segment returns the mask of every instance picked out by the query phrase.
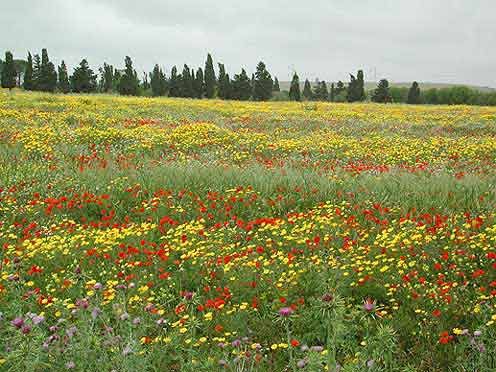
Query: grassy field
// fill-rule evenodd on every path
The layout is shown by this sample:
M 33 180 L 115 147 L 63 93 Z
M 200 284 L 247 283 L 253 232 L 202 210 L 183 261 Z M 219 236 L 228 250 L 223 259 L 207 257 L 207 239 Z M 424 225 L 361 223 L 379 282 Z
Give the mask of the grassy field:
M 496 327 L 496 108 L 312 103 L 248 103 L 208 100 L 126 98 L 111 96 L 69 96 L 0 91 L 0 370 L 11 371 L 223 371 L 491 371 L 495 369 Z

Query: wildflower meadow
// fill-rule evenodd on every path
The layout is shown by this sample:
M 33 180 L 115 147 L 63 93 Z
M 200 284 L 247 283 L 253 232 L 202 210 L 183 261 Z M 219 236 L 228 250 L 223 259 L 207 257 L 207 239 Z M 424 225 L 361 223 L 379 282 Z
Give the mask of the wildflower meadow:
M 273 102 L 243 102 L 170 98 L 128 98 L 109 95 L 62 95 L 2 90 L 0 94 L 0 370 L 5 371 L 393 371 L 496 371 L 496 107 Z

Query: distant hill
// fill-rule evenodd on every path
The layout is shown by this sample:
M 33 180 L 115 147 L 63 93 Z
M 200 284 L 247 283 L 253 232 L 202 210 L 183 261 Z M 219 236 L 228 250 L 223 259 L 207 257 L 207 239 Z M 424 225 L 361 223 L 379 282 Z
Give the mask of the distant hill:
M 419 84 L 421 89 L 442 88 L 448 88 L 456 86 L 466 86 L 472 89 L 482 92 L 496 92 L 495 88 L 479 86 L 463 84 L 432 83 L 428 82 L 420 82 Z M 412 83 L 410 82 L 390 82 L 390 87 L 404 87 L 409 88 Z M 365 82 L 365 90 L 372 90 L 377 86 L 377 82 Z M 290 85 L 290 81 L 280 81 L 280 86 L 281 90 L 289 90 Z M 304 85 L 304 81 L 300 83 L 300 88 L 303 89 Z M 315 81 L 311 81 L 312 88 L 315 84 Z M 328 83 L 328 88 L 330 88 L 330 83 Z M 348 83 L 344 81 L 345 85 Z

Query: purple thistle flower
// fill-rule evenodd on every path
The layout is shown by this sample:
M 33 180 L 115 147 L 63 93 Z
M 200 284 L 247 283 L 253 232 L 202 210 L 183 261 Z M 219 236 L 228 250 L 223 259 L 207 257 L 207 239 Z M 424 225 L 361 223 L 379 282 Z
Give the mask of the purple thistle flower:
M 25 324 L 26 325 L 23 325 L 21 330 L 23 334 L 29 334 L 31 331 L 31 327 L 29 325 Z
M 376 302 L 369 298 L 363 303 L 363 309 L 368 312 L 372 312 L 375 308 Z
M 93 319 L 95 319 L 102 313 L 100 309 L 97 307 L 93 308 L 93 309 L 91 314 Z
M 17 317 L 11 321 L 11 324 L 15 327 L 19 329 L 24 325 L 24 319 L 21 317 Z
M 321 298 L 321 300 L 324 302 L 331 302 L 333 299 L 334 298 L 332 294 L 328 293 L 324 294 Z
M 312 346 L 310 349 L 310 351 L 314 352 L 318 352 L 319 353 L 323 351 L 324 350 L 323 346 Z
M 101 290 L 103 287 L 104 286 L 100 283 L 98 282 L 94 284 L 93 288 L 96 290 Z
M 475 331 L 474 332 L 474 337 L 480 337 L 482 334 L 482 332 L 478 330 L 477 330 Z
M 278 312 L 281 317 L 288 317 L 292 315 L 293 313 L 294 312 L 292 308 L 288 307 L 284 307 L 280 309 L 279 312 Z
M 120 316 L 120 320 L 124 321 L 129 319 L 129 314 L 126 312 L 122 313 Z
M 127 346 L 123 349 L 122 354 L 125 356 L 133 352 L 132 351 L 132 350 L 130 346 L 129 345 L 125 345 Z
M 299 360 L 296 365 L 297 365 L 298 368 L 305 368 L 305 367 L 307 363 L 304 359 L 300 360 Z
M 231 345 L 236 348 L 240 346 L 241 344 L 241 340 L 237 339 L 233 341 L 232 341 Z
M 77 327 L 75 326 L 71 326 L 73 327 L 68 328 L 66 331 L 67 336 L 70 338 L 72 338 L 75 334 L 77 331 Z
M 12 281 L 17 281 L 19 280 L 19 276 L 12 274 L 8 276 L 7 279 L 7 280 Z
M 187 292 L 184 292 L 183 298 L 186 300 L 191 300 L 193 297 L 194 293 L 190 291 L 185 291 Z
M 34 315 L 36 316 L 32 317 L 32 322 L 34 325 L 38 325 L 42 323 L 45 319 L 44 316 L 40 315 Z
M 76 306 L 79 307 L 83 309 L 87 309 L 89 307 L 89 303 L 87 299 L 83 298 L 85 299 L 80 299 L 76 300 Z
M 135 325 L 137 325 L 141 323 L 141 318 L 137 317 L 133 319 L 132 323 Z
M 72 361 L 70 361 L 66 363 L 65 367 L 68 369 L 74 369 L 75 367 L 75 363 Z

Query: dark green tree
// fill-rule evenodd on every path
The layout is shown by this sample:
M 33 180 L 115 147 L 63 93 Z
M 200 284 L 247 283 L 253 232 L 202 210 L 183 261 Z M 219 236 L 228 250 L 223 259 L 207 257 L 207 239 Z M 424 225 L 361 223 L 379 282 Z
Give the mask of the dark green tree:
M 1 86 L 10 90 L 16 86 L 16 80 L 17 74 L 14 63 L 12 54 L 9 50 L 5 54 L 5 62 L 4 60 L 1 76 Z
M 114 68 L 114 73 L 112 81 L 112 91 L 118 91 L 118 87 L 119 87 L 121 76 L 122 76 L 120 71 L 116 68 Z
M 177 74 L 177 69 L 174 65 L 171 71 L 171 74 L 169 82 L 169 96 L 172 97 L 180 97 L 181 76 Z
M 414 81 L 411 86 L 408 93 L 407 103 L 412 104 L 420 104 L 421 102 L 421 93 L 419 85 L 416 81 Z
M 138 95 L 139 81 L 136 71 L 133 69 L 131 57 L 127 56 L 125 58 L 125 73 L 121 76 L 118 89 L 120 95 Z
M 195 98 L 197 98 L 201 99 L 205 90 L 204 83 L 204 76 L 202 68 L 198 68 L 195 78 L 194 82 L 194 86 Z
M 192 79 L 191 78 L 191 73 L 189 67 L 185 64 L 183 68 L 183 71 L 181 76 L 180 85 L 180 96 L 182 97 L 191 98 L 194 96 L 193 83 Z
M 315 88 L 313 94 L 314 99 L 320 101 L 327 101 L 328 99 L 329 94 L 327 86 L 327 83 L 324 81 L 320 81 L 316 83 Z
M 24 75 L 23 86 L 24 90 L 33 90 L 33 61 L 31 53 L 29 52 L 28 54 L 26 67 Z
M 60 66 L 58 68 L 58 90 L 63 93 L 66 94 L 70 92 L 70 85 L 69 78 L 66 65 L 64 61 L 62 61 Z
M 205 65 L 205 71 L 204 75 L 205 83 L 205 97 L 208 98 L 212 98 L 215 96 L 216 82 L 216 77 L 212 59 L 210 52 L 207 56 L 207 59 Z
M 150 83 L 148 80 L 148 73 L 147 75 L 145 71 L 143 74 L 143 79 L 141 85 L 143 91 L 147 91 L 151 88 Z
M 279 82 L 277 77 L 274 78 L 274 82 L 273 91 L 276 92 L 280 92 L 280 87 Z
M 160 67 L 156 64 L 151 74 L 150 75 L 150 83 L 152 91 L 152 95 L 156 97 L 158 96 L 162 96 L 166 94 L 166 82 L 165 75 Z
M 364 101 L 366 97 L 365 92 L 365 86 L 364 75 L 363 70 L 358 70 L 357 75 L 357 88 L 356 86 L 357 101 Z
M 239 100 L 249 100 L 251 96 L 252 89 L 250 79 L 244 69 L 242 69 L 241 73 L 235 75 L 232 84 L 232 99 Z
M 388 103 L 392 101 L 391 96 L 389 90 L 389 84 L 388 80 L 384 79 L 380 80 L 377 87 L 374 91 L 372 98 L 373 103 L 374 102 L 381 103 Z
M 80 63 L 78 67 L 75 68 L 73 73 L 70 79 L 71 83 L 72 91 L 76 93 L 91 93 L 96 91 L 97 87 L 97 77 L 94 73 L 92 69 L 90 69 L 89 65 L 86 59 L 83 59 Z
M 364 76 L 363 71 L 359 70 L 356 77 L 352 74 L 350 74 L 350 82 L 348 86 L 347 95 L 347 102 L 354 102 L 366 100 L 365 99 Z
M 218 89 L 218 97 L 222 99 L 231 99 L 232 90 L 230 78 L 228 74 L 226 73 L 224 64 L 219 63 L 218 66 L 219 66 Z
M 39 55 L 35 54 L 33 58 L 33 81 L 32 90 L 39 90 L 39 86 L 41 73 L 41 60 Z
M 267 69 L 265 64 L 262 61 L 258 63 L 255 74 L 254 91 L 253 96 L 254 100 L 259 101 L 264 101 L 269 100 L 272 96 L 273 81 L 271 76 Z
M 250 82 L 252 91 L 251 94 L 251 96 L 254 97 L 255 87 L 255 75 L 253 72 L 251 78 Z
M 348 102 L 355 102 L 357 99 L 357 80 L 353 74 L 350 74 L 350 82 L 348 85 L 347 94 L 346 98 Z
M 107 93 L 113 90 L 114 86 L 114 70 L 113 66 L 106 63 L 104 63 L 103 72 L 103 82 L 102 91 Z
M 37 77 L 37 89 L 41 91 L 47 92 L 51 92 L 55 91 L 57 84 L 57 75 L 54 64 L 50 61 L 48 56 L 47 49 L 42 49 L 41 64 L 39 69 L 39 73 Z
M 332 82 L 330 91 L 329 96 L 329 101 L 334 102 L 335 100 L 335 94 L 336 96 L 335 89 L 335 84 L 333 83 Z
M 437 104 L 439 103 L 438 90 L 437 88 L 432 88 L 424 91 L 423 96 L 423 101 L 428 104 Z
M 301 101 L 300 83 L 299 78 L 296 72 L 295 72 L 292 79 L 290 87 L 289 94 L 290 100 L 295 101 Z
M 313 98 L 313 94 L 312 90 L 311 85 L 308 79 L 306 79 L 304 85 L 303 93 L 303 97 L 307 100 L 312 100 Z

